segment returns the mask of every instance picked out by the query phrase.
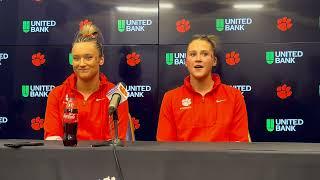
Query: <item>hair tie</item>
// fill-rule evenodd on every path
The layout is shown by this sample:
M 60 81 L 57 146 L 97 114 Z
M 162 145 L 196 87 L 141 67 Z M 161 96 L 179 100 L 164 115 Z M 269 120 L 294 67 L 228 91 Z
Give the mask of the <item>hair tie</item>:
M 96 38 L 96 36 L 92 34 L 82 34 L 83 37 Z

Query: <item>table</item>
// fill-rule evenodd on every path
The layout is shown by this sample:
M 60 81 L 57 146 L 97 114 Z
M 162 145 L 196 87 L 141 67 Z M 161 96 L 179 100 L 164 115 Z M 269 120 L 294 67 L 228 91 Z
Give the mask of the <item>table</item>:
M 312 143 L 197 143 L 187 143 L 183 142 L 177 143 L 136 142 L 129 143 L 124 147 L 117 147 L 118 156 L 122 172 L 124 176 L 125 180 L 206 180 L 213 179 L 222 180 L 226 179 L 247 180 L 313 180 L 319 179 L 318 175 L 320 171 L 320 144 Z M 43 141 L 46 145 L 38 147 L 24 147 L 17 149 L 8 148 L 2 145 L 9 142 L 32 141 L 40 141 L 32 140 L 0 140 L 0 180 L 20 180 L 24 179 L 31 180 L 108 180 L 115 176 L 115 180 L 119 180 L 113 153 L 112 147 L 89 147 L 96 142 L 84 141 L 80 141 L 77 147 L 64 147 L 61 141 Z

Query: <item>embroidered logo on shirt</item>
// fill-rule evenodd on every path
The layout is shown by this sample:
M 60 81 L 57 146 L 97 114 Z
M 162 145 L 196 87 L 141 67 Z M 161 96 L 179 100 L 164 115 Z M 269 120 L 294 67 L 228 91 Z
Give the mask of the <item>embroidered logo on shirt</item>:
M 182 105 L 185 107 L 189 106 L 190 104 L 191 106 L 191 99 L 190 98 L 186 98 L 182 100 Z
M 218 103 L 223 102 L 227 100 L 225 99 L 220 99 L 215 101 Z
M 107 98 L 97 98 L 96 101 L 99 102 L 97 101 L 101 101 Z

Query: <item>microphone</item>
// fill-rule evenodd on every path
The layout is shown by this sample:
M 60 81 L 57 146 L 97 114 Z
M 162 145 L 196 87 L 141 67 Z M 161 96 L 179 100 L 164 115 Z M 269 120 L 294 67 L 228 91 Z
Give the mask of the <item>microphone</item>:
M 113 112 L 117 110 L 118 105 L 127 100 L 128 98 L 128 92 L 126 90 L 126 85 L 124 83 L 120 82 L 118 84 L 107 93 L 107 97 L 110 101 L 109 105 L 108 110 L 109 115 L 113 114 Z

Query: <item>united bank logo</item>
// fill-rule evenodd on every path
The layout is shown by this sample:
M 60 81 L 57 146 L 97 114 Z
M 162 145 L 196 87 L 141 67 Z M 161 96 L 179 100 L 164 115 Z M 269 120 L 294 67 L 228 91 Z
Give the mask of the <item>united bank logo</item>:
M 165 56 L 166 64 L 171 66 L 172 65 L 185 65 L 186 55 L 186 54 L 184 51 L 183 53 L 179 52 L 173 52 L 175 53 L 169 52 L 171 53 L 166 53 Z
M 287 17 L 282 17 L 281 19 L 280 17 L 277 21 L 277 27 L 279 30 L 284 32 L 292 28 L 293 24 L 292 19 Z
M 130 85 L 126 87 L 127 92 L 129 93 L 129 97 L 137 98 L 141 98 L 145 96 L 145 93 L 151 92 L 152 89 L 150 85 Z
M 181 20 L 176 21 L 176 30 L 181 33 L 184 33 L 189 31 L 191 27 L 190 23 L 191 22 L 185 19 L 181 19 Z
M 216 30 L 220 32 L 225 31 L 245 31 L 248 25 L 251 25 L 253 21 L 252 18 L 229 18 L 225 19 L 216 19 Z
M 304 124 L 304 120 L 302 119 L 276 119 L 268 118 L 270 119 L 266 119 L 266 130 L 269 132 L 296 132 L 298 127 L 303 125 Z
M 251 92 L 252 90 L 252 86 L 250 85 L 233 85 L 231 86 L 241 91 L 242 95 L 243 94 L 247 92 Z
M 23 32 L 26 33 L 48 33 L 51 27 L 55 27 L 56 25 L 56 21 L 52 20 L 23 20 L 22 27 Z
M 127 64 L 132 67 L 136 66 L 137 65 L 141 62 L 141 59 L 140 54 L 139 54 L 135 52 L 132 53 L 128 54 L 127 54 L 126 58 L 127 60 Z
M 226 58 L 225 60 L 228 65 L 233 66 L 239 63 L 240 61 L 240 54 L 234 51 L 230 51 L 232 52 L 226 53 Z
M 143 20 L 128 20 L 118 19 L 117 23 L 118 31 L 121 32 L 144 32 L 148 29 L 146 28 L 152 25 L 152 20 L 147 19 Z
M 8 122 L 8 118 L 6 117 L 0 117 L 0 126 L 2 124 L 6 124 Z
M 274 64 L 272 63 L 279 64 L 295 64 L 297 59 L 303 57 L 304 54 L 303 51 L 267 51 L 266 54 L 266 63 L 269 64 Z
M 4 117 L 0 116 L 0 131 L 2 127 L 5 127 L 7 122 L 8 122 L 8 118 L 4 116 L 2 116 Z
M 2 60 L 5 60 L 9 58 L 9 57 L 8 53 L 0 53 L 0 65 L 2 65 Z
M 37 67 L 38 67 L 45 63 L 46 62 L 45 55 L 40 53 L 40 52 L 37 53 L 32 55 L 32 64 Z
M 73 65 L 73 57 L 72 53 L 69 53 L 68 60 L 69 64 L 72 65 Z
M 48 97 L 48 93 L 56 86 L 52 85 L 22 85 L 22 96 L 26 98 L 29 97 Z

